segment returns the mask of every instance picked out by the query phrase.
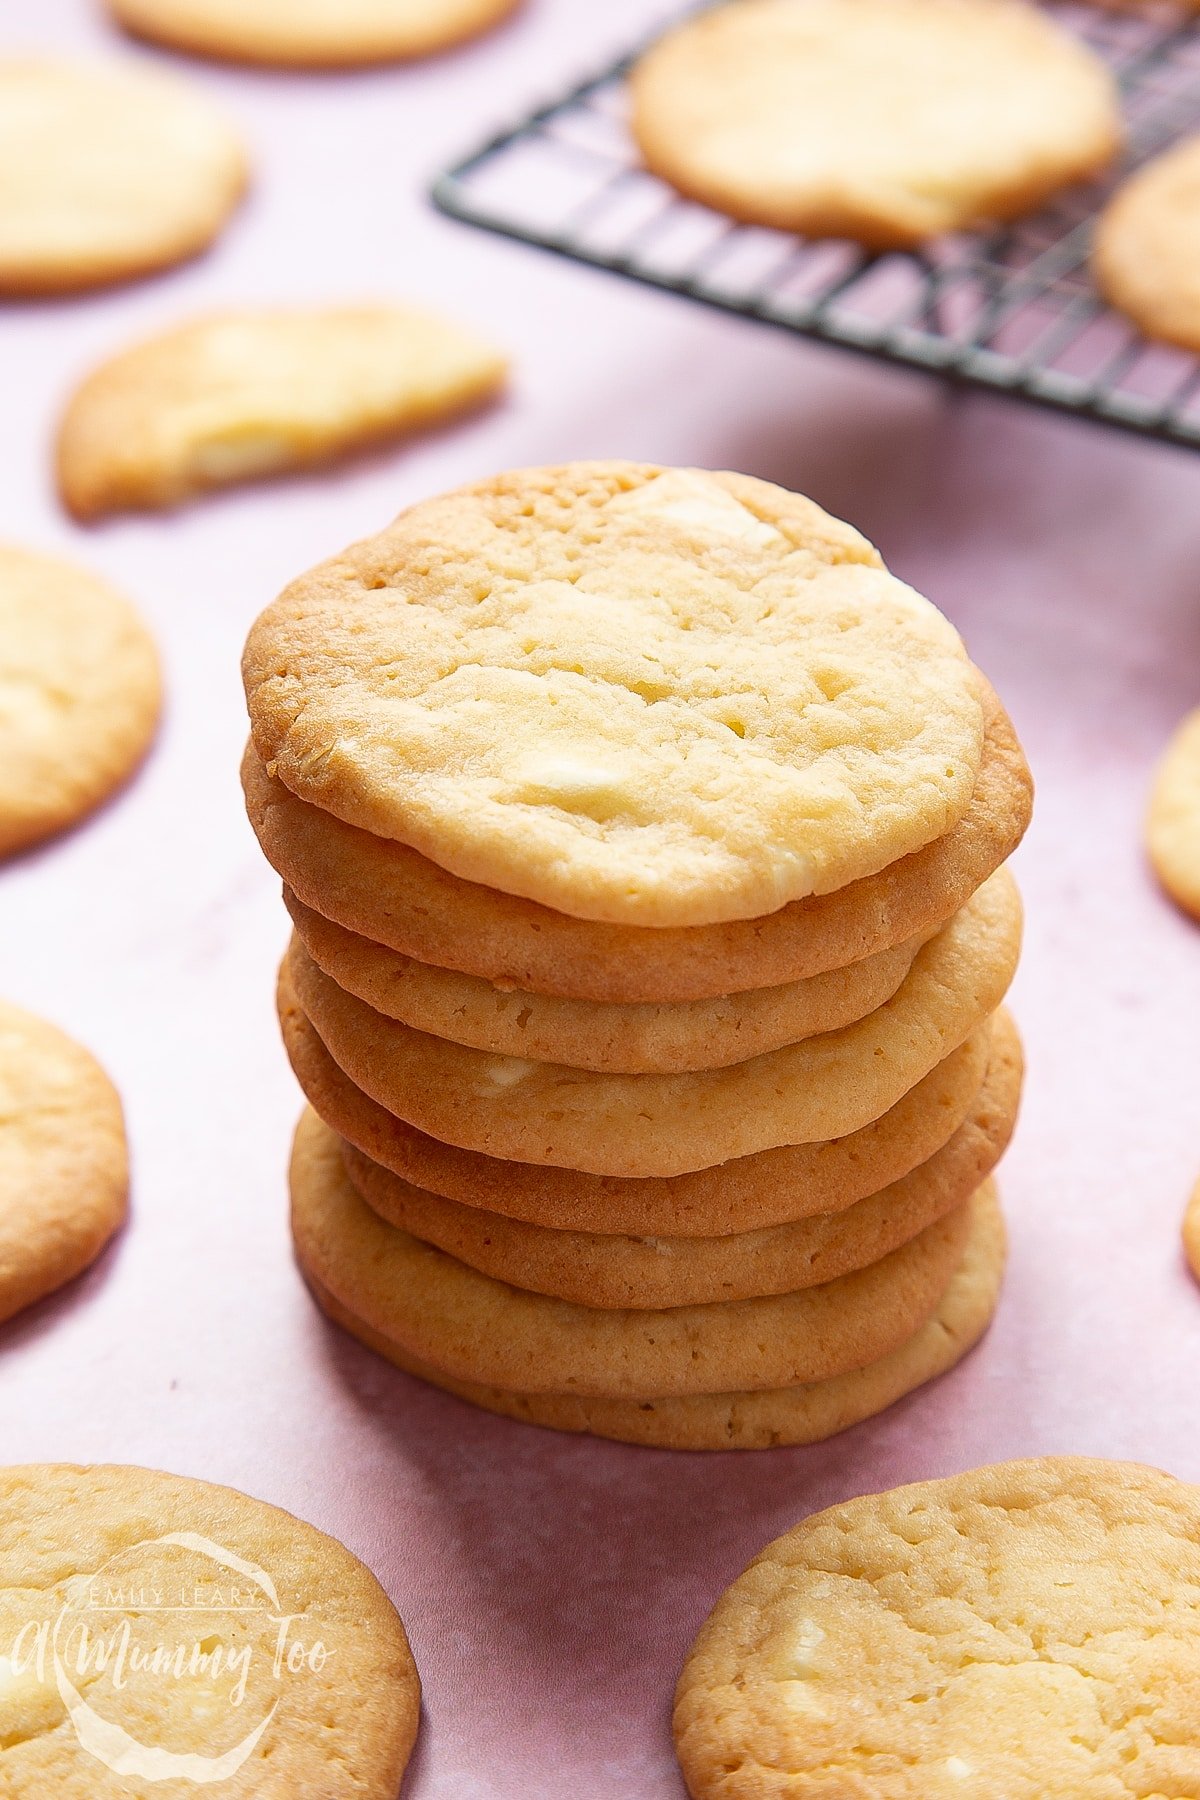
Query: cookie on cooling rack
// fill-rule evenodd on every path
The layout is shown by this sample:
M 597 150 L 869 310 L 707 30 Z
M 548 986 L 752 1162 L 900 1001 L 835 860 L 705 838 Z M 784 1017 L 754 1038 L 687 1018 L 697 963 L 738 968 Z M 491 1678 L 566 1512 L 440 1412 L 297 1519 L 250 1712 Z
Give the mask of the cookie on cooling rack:
M 1050 193 L 1107 165 L 1122 138 L 1115 82 L 1093 52 L 1025 0 L 741 0 L 709 12 L 669 33 L 637 64 L 631 79 L 634 133 L 648 167 L 688 196 L 749 223 L 815 236 L 847 237 L 880 248 L 914 245 L 934 235 L 1031 211 Z
M 1147 336 L 1200 352 L 1200 133 L 1181 142 L 1148 163 L 1120 187 L 1103 214 L 1097 232 L 1092 260 L 1096 280 L 1110 303 L 1128 316 Z

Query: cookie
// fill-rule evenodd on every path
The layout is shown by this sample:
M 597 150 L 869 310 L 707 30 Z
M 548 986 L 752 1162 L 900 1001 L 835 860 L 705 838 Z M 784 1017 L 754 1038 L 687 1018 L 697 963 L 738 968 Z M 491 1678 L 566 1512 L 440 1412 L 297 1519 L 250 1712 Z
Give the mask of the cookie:
M 527 1392 L 573 1392 L 628 1397 L 769 1388 L 823 1379 L 869 1363 L 897 1348 L 932 1314 L 963 1254 L 970 1228 L 971 1203 L 960 1207 L 878 1263 L 818 1287 L 737 1302 L 636 1311 L 602 1310 L 527 1292 L 492 1279 L 386 1223 L 360 1198 L 345 1172 L 337 1136 L 306 1110 L 297 1133 L 291 1166 L 292 1230 L 299 1265 L 356 1316 L 415 1357 L 460 1379 Z
M 446 49 L 483 32 L 514 11 L 520 0 L 107 0 L 114 18 L 131 33 L 172 48 L 223 60 L 289 68 L 329 69 L 425 56 Z
M 60 1800 L 127 1800 L 134 1795 L 217 1792 L 229 1800 L 287 1800 L 304 1793 L 328 1800 L 394 1800 L 419 1724 L 419 1682 L 401 1620 L 375 1577 L 340 1543 L 284 1511 L 225 1487 L 134 1466 L 18 1465 L 0 1471 L 0 1652 L 3 1656 L 4 1794 Z
M 64 502 L 80 520 L 115 511 L 172 507 L 207 490 L 322 464 L 444 418 L 495 393 L 505 378 L 506 359 L 484 340 L 437 316 L 404 306 L 362 306 L 320 310 L 281 309 L 222 313 L 197 319 L 125 350 L 96 369 L 73 394 L 58 431 L 57 477 Z
M 216 237 L 244 192 L 249 174 L 240 136 L 206 97 L 184 83 L 143 66 L 8 59 L 0 63 L 0 296 L 33 296 L 82 289 L 138 276 L 196 255 Z
M 916 245 L 928 237 L 1029 211 L 1055 190 L 1106 166 L 1122 141 L 1116 83 L 1100 59 L 1038 9 L 1014 0 L 743 0 L 708 11 L 672 31 L 640 60 L 631 77 L 632 127 L 646 165 L 689 197 L 743 221 L 809 235 L 851 238 L 879 249 Z
M 1146 825 L 1148 850 L 1152 867 L 1167 893 L 1186 912 L 1200 920 L 1200 708 L 1196 709 L 1180 724 L 1158 766 L 1151 794 Z
M 154 735 L 161 704 L 160 664 L 152 639 L 129 603 L 99 578 L 64 561 L 0 543 L 0 856 L 21 850 L 76 823 L 114 793 L 140 764 Z
M 931 1318 L 897 1350 L 867 1366 L 821 1382 L 753 1392 L 628 1399 L 572 1394 L 528 1394 L 474 1385 L 423 1364 L 359 1319 L 309 1276 L 309 1286 L 328 1317 L 398 1367 L 483 1408 L 528 1423 L 643 1445 L 686 1450 L 756 1449 L 813 1443 L 830 1437 L 881 1412 L 907 1394 L 955 1366 L 981 1339 L 994 1313 L 1005 1262 L 1005 1234 L 999 1207 L 986 1186 L 976 1203 L 976 1222 L 963 1259 Z
M 871 1795 L 871 1800 L 1115 1800 L 1119 1796 L 1182 1796 L 1200 1792 L 1200 1739 L 1195 1724 L 1200 1678 L 1200 1490 L 1141 1466 L 1074 1457 L 1045 1457 L 994 1466 L 855 1499 L 808 1518 L 764 1550 L 719 1600 L 687 1658 L 676 1692 L 674 1723 L 679 1758 L 693 1800 L 787 1794 L 793 1800 Z
M 979 694 L 960 637 L 931 604 L 891 576 L 860 534 L 801 497 L 745 476 L 613 462 L 516 471 L 415 506 L 382 532 L 294 582 L 252 627 L 242 663 L 253 741 L 269 772 L 299 797 L 370 833 L 401 841 L 459 877 L 592 921 L 663 928 L 752 919 L 871 875 L 947 833 L 968 810 L 981 760 L 984 728 Z
M 1200 350 L 1200 136 L 1191 136 L 1177 143 L 1133 174 L 1119 187 L 1097 225 L 1092 264 L 1097 282 L 1109 302 L 1130 317 L 1147 337 L 1167 341 L 1191 350 Z
M 1183 1228 L 1183 1243 L 1189 1265 L 1196 1278 L 1200 1281 L 1200 1183 L 1198 1183 L 1191 1197 L 1185 1216 Z
M 8 1003 L 0 1002 L 0 1320 L 4 1320 L 67 1283 L 93 1263 L 127 1217 L 128 1160 L 121 1104 L 114 1086 L 91 1055 L 54 1026 Z
M 635 1237 L 532 1226 L 415 1188 L 343 1141 L 343 1162 L 357 1191 L 384 1220 L 501 1282 L 591 1307 L 649 1309 L 760 1297 L 819 1285 L 882 1259 L 969 1198 L 995 1166 L 1011 1137 L 1019 1102 L 1022 1070 L 1019 1042 L 1010 1020 L 1003 1018 L 997 1035 L 1010 1054 L 997 1054 L 969 1119 L 937 1154 L 891 1186 L 845 1209 L 766 1229 L 712 1237 Z
M 992 1046 L 993 1026 L 986 1023 L 878 1121 L 843 1139 L 768 1151 L 674 1178 L 613 1178 L 477 1155 L 423 1134 L 378 1106 L 343 1074 L 296 1003 L 284 968 L 281 973 L 278 1006 L 287 1055 L 308 1101 L 328 1125 L 373 1160 L 416 1185 L 463 1203 L 547 1228 L 653 1236 L 709 1236 L 763 1228 L 847 1207 L 887 1186 L 932 1157 L 962 1127 L 976 1100 Z M 998 1022 L 995 1055 L 1010 1061 L 1014 1050 Z
M 471 1050 L 385 1019 L 327 979 L 293 938 L 287 967 L 298 1001 L 342 1071 L 379 1104 L 430 1136 L 485 1155 L 621 1177 L 674 1176 L 780 1146 L 843 1137 L 879 1118 L 971 1034 L 1000 1004 L 1015 972 L 1020 947 L 1021 909 L 1013 878 L 1003 869 L 919 952 L 895 996 L 862 1021 L 730 1067 L 673 1076 L 603 1075 Z
M 708 927 L 648 930 L 580 921 L 545 907 L 456 879 L 413 850 L 358 830 L 295 797 L 269 775 L 250 746 L 241 765 L 247 809 L 265 856 L 303 903 L 355 932 L 424 963 L 545 994 L 611 1003 L 686 1002 L 799 981 L 864 959 L 944 924 L 1015 848 L 1028 825 L 1033 797 L 1029 771 L 1010 722 L 989 687 L 978 683 L 987 723 L 983 764 L 967 815 L 955 828 L 927 848 L 835 893 L 791 904 L 759 920 Z
M 859 1020 L 891 998 L 907 975 L 921 940 L 910 940 L 856 964 L 802 981 L 699 1002 L 626 1004 L 570 1000 L 497 985 L 418 962 L 349 931 L 307 907 L 285 887 L 284 897 L 304 951 L 328 978 L 374 1010 L 422 1032 L 489 1053 L 566 1064 L 574 1068 L 617 1073 L 673 1073 L 723 1067 Z

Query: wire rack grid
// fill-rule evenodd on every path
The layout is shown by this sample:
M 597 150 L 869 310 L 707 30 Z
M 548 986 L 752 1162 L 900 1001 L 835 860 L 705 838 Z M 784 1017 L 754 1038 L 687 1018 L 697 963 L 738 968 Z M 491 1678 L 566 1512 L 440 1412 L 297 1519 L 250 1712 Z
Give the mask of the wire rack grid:
M 627 124 L 626 77 L 644 44 L 504 130 L 435 181 L 432 198 L 443 211 L 463 221 L 700 302 L 851 349 L 1167 441 L 1200 448 L 1200 357 L 1148 341 L 1103 302 L 1089 275 L 1090 246 L 1098 212 L 1122 176 L 1200 123 L 1200 26 L 1168 6 L 1116 11 L 1081 0 L 1056 0 L 1050 9 L 1110 63 L 1121 90 L 1129 137 L 1121 168 L 1104 180 L 1066 190 L 1040 211 L 1003 228 L 942 239 L 920 253 L 871 254 L 842 241 L 804 239 L 737 223 L 689 201 L 641 167 Z

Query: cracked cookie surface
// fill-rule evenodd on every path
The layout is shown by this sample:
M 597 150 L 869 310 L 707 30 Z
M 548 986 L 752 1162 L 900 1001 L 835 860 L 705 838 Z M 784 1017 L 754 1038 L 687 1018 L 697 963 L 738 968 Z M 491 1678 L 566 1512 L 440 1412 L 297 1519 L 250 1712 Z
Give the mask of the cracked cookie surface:
M 860 534 L 801 497 L 745 476 L 602 462 L 516 472 L 415 506 L 383 531 L 293 583 L 253 626 L 242 663 L 254 745 L 267 770 L 296 795 L 364 831 L 405 843 L 457 876 L 591 920 L 670 928 L 753 918 L 873 874 L 947 833 L 967 812 L 980 768 L 984 730 L 980 695 L 958 634 L 930 603 L 893 577 Z
M 409 847 L 361 830 L 298 798 L 269 774 L 250 744 L 242 759 L 242 780 L 248 813 L 265 856 L 302 903 L 366 938 L 430 965 L 549 995 L 614 1003 L 685 1002 L 810 978 L 877 954 L 943 925 L 1014 850 L 1028 825 L 1033 800 L 1030 773 L 1015 733 L 995 694 L 975 671 L 985 725 L 983 760 L 967 812 L 954 828 L 921 850 L 829 895 L 799 900 L 761 918 L 708 926 L 651 929 L 591 922 L 454 876 Z
M 1000 1465 L 849 1501 L 807 1519 L 768 1547 L 721 1598 L 688 1656 L 676 1694 L 675 1733 L 683 1771 L 695 1800 L 867 1800 L 1143 1800 L 1200 1795 L 1200 1491 L 1149 1468 L 1082 1458 L 1048 1457 Z
M 0 1793 L 4 1800 L 131 1800 L 132 1796 L 182 1800 L 209 1789 L 233 1800 L 294 1800 L 300 1793 L 328 1800 L 394 1800 L 417 1730 L 420 1686 L 401 1620 L 374 1575 L 336 1540 L 274 1506 L 211 1483 L 129 1466 L 20 1465 L 0 1470 Z

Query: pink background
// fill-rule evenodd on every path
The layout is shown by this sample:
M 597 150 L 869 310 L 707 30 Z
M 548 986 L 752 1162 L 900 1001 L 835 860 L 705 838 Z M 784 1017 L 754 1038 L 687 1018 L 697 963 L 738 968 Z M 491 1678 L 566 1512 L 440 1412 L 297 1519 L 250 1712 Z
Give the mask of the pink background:
M 156 626 L 171 689 L 163 738 L 136 787 L 82 831 L 0 872 L 0 983 L 7 996 L 59 1021 L 101 1055 L 126 1099 L 135 1167 L 134 1224 L 92 1275 L 2 1333 L 0 1403 L 4 1460 L 128 1460 L 231 1483 L 292 1509 L 343 1539 L 380 1574 L 404 1614 L 426 1686 L 423 1731 L 406 1792 L 419 1800 L 679 1796 L 667 1724 L 672 1683 L 689 1640 L 718 1593 L 760 1546 L 808 1510 L 862 1490 L 1025 1453 L 1072 1451 L 1147 1459 L 1200 1481 L 1200 1298 L 1178 1254 L 1179 1216 L 1200 1164 L 1200 937 L 1159 897 L 1141 859 L 1141 816 L 1150 767 L 1175 720 L 1200 698 L 1200 460 L 992 399 L 950 397 L 928 379 L 872 367 L 478 234 L 435 216 L 421 197 L 429 175 L 476 139 L 643 29 L 657 9 L 643 0 L 534 0 L 522 18 L 489 41 L 426 67 L 333 78 L 286 78 L 194 66 L 192 74 L 242 121 L 258 165 L 255 194 L 215 252 L 192 268 L 120 292 L 0 314 L 0 534 L 80 556 L 127 588 Z M 292 1269 L 285 1220 L 285 1157 L 299 1101 L 277 1040 L 270 993 L 286 929 L 276 886 L 243 819 L 235 774 L 245 726 L 236 664 L 248 623 L 285 580 L 420 496 L 507 465 L 599 454 L 737 468 L 804 490 L 872 535 L 894 568 L 948 611 L 1009 704 L 1039 781 L 1038 817 L 1018 860 L 1028 911 L 1027 951 L 1014 996 L 1031 1063 L 1024 1120 L 1002 1179 L 1013 1235 L 1012 1269 L 995 1329 L 967 1366 L 883 1417 L 816 1449 L 720 1456 L 659 1453 L 555 1435 L 492 1418 L 398 1375 L 320 1321 Z M 485 417 L 331 477 L 229 495 L 179 514 L 75 530 L 55 504 L 48 456 L 54 417 L 73 379 L 108 350 L 197 306 L 376 294 L 426 298 L 491 329 L 517 359 L 512 399 Z M 5 8 L 4 44 L 133 54 L 82 0 Z

